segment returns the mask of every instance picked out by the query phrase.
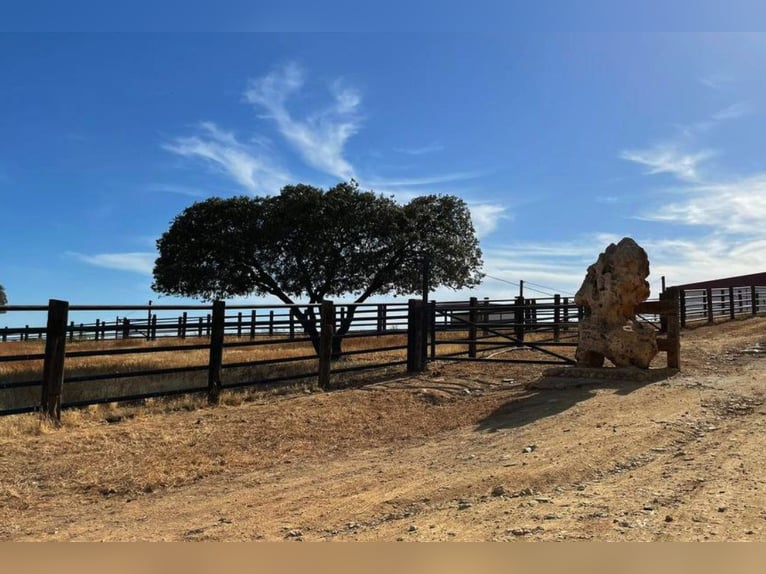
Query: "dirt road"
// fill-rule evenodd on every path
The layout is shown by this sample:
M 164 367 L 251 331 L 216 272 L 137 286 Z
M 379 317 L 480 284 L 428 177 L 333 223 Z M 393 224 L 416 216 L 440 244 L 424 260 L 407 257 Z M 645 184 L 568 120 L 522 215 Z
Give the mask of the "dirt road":
M 356 389 L 257 397 L 242 404 L 156 414 L 119 408 L 68 413 L 62 429 L 40 429 L 28 419 L 6 417 L 0 425 L 0 540 L 461 540 L 636 540 L 766 540 L 766 357 L 766 318 L 755 318 L 682 332 L 682 372 L 654 383 L 633 383 L 617 380 L 560 389 L 530 389 L 528 383 L 539 380 L 543 368 L 488 364 L 435 364 L 422 377 L 393 377 Z

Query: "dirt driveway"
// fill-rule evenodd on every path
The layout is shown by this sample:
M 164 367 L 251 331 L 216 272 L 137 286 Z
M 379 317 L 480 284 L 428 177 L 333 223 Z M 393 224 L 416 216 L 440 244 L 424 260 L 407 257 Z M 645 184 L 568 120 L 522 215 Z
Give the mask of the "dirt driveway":
M 496 364 L 434 364 L 422 377 L 390 377 L 366 386 L 335 391 L 252 396 L 245 402 L 212 408 L 181 405 L 173 412 L 101 408 L 67 413 L 61 429 L 40 428 L 31 417 L 6 417 L 0 421 L 0 540 L 385 540 L 390 541 L 467 540 L 766 540 L 766 445 L 764 441 L 766 376 L 766 317 L 684 331 L 682 342 L 683 372 L 653 383 L 634 383 L 618 380 L 561 389 L 529 389 L 543 369 Z

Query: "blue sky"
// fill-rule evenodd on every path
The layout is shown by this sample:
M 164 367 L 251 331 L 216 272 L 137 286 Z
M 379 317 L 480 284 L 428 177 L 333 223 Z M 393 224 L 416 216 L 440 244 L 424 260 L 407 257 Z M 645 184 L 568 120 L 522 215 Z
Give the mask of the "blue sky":
M 652 293 L 657 295 L 662 274 L 670 284 L 766 270 L 766 36 L 754 34 L 676 34 L 514 30 L 504 32 L 198 33 L 0 34 L 0 184 L 2 235 L 0 279 L 12 304 L 41 304 L 54 297 L 92 305 L 177 301 L 150 291 L 154 243 L 179 211 L 204 197 L 277 193 L 282 185 L 300 182 L 326 187 L 353 176 L 363 188 L 394 195 L 402 201 L 423 193 L 454 193 L 468 201 L 481 242 L 488 279 L 471 295 L 508 298 L 516 294 L 519 279 L 545 292 L 574 293 L 588 266 L 609 243 L 631 235 L 650 256 Z M 452 299 L 469 295 L 438 291 L 435 298 Z

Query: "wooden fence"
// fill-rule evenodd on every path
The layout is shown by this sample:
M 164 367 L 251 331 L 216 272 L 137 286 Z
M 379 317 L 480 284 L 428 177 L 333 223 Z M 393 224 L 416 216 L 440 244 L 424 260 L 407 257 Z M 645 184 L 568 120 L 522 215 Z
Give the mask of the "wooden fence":
M 495 360 L 546 364 L 573 363 L 565 348 L 577 346 L 577 322 L 583 313 L 571 300 L 557 295 L 549 299 L 472 300 L 452 302 L 424 302 L 412 299 L 406 303 L 361 304 L 352 308 L 326 301 L 311 310 L 319 319 L 319 343 L 317 351 L 295 317 L 299 307 L 305 312 L 306 306 L 286 305 L 256 306 L 216 304 L 189 306 L 79 306 L 52 299 L 47 306 L 6 306 L 0 310 L 46 312 L 47 326 L 34 328 L 45 345 L 44 352 L 12 352 L 32 346 L 9 342 L 0 349 L 0 368 L 15 363 L 39 365 L 39 376 L 0 376 L 0 415 L 37 411 L 58 420 L 61 408 L 200 392 L 215 404 L 223 389 L 312 380 L 325 389 L 337 378 L 351 372 L 401 366 L 411 372 L 421 371 L 429 360 Z M 161 354 L 181 356 L 182 366 L 144 366 L 114 368 L 114 361 L 107 370 L 66 368 L 69 363 L 115 356 L 143 356 Z M 69 313 L 116 312 L 139 314 L 146 319 L 124 318 L 115 326 L 101 322 L 73 326 Z M 647 303 L 640 309 L 661 329 L 664 316 L 666 333 L 668 321 L 675 322 L 667 303 Z M 361 340 L 362 346 L 339 345 L 338 326 L 353 310 L 353 323 L 341 341 Z M 494 351 L 509 347 L 524 348 L 529 358 L 493 358 Z M 236 353 L 248 349 L 272 349 L 270 357 L 236 360 Z M 664 344 L 669 361 L 678 348 L 677 342 Z M 176 313 L 177 318 L 159 319 L 157 313 Z M 205 358 L 189 365 L 194 352 Z M 93 342 L 117 338 L 98 345 Z
M 65 301 L 51 300 L 48 306 L 8 306 L 1 309 L 11 313 L 18 311 L 47 313 L 47 326 L 34 328 L 46 346 L 43 353 L 12 353 L 15 347 L 26 349 L 30 344 L 8 342 L 0 356 L 0 367 L 13 363 L 42 364 L 42 377 L 22 379 L 4 375 L 0 378 L 0 415 L 40 410 L 55 419 L 59 418 L 61 408 L 106 402 L 133 400 L 184 393 L 207 392 L 209 402 L 217 402 L 221 389 L 315 378 L 321 388 L 330 384 L 330 375 L 405 364 L 405 344 L 390 344 L 383 340 L 343 353 L 341 357 L 401 351 L 402 356 L 378 361 L 368 360 L 361 364 L 329 366 L 333 353 L 333 335 L 348 309 L 327 301 L 311 310 L 320 317 L 320 347 L 317 354 L 309 336 L 298 327 L 295 305 L 247 307 L 216 302 L 212 305 L 184 306 L 71 306 Z M 156 368 L 112 368 L 105 372 L 68 374 L 65 367 L 68 361 L 129 355 L 191 353 L 196 351 L 207 353 L 207 362 L 202 364 Z M 122 321 L 117 343 L 97 345 L 87 341 L 103 341 L 103 323 L 99 321 L 82 330 L 90 336 L 80 337 L 72 333 L 72 325 L 68 318 L 70 312 L 103 312 L 116 310 L 146 313 L 150 311 L 182 311 L 180 321 L 163 330 L 155 315 L 145 321 Z M 375 337 L 384 338 L 392 333 L 405 334 L 407 318 L 407 303 L 388 303 L 382 308 L 378 305 L 356 305 L 353 330 L 345 335 L 344 340 Z M 180 378 L 184 375 L 207 372 L 206 384 L 187 384 L 167 383 L 133 388 L 125 384 L 116 389 L 115 381 Z M 272 355 L 284 355 L 264 359 L 223 362 L 224 350 L 236 351 L 258 347 L 270 349 Z M 273 373 L 250 378 L 223 377 L 221 373 L 244 369 L 270 369 Z M 204 322 L 197 321 L 193 330 L 186 319 L 193 313 L 203 313 Z M 94 384 L 109 382 L 109 390 L 101 392 Z M 292 367 L 288 375 L 279 374 L 277 367 Z M 43 398 L 35 402 L 34 394 Z M 196 339 L 182 340 L 193 335 Z

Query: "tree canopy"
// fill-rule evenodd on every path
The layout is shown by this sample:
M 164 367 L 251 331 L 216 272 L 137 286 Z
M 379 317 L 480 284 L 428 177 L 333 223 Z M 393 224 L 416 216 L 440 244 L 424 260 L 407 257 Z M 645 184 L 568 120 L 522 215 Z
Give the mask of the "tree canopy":
M 420 291 L 422 262 L 425 257 L 430 261 L 431 288 L 442 286 L 458 289 L 477 285 L 481 279 L 481 253 L 467 206 L 462 199 L 448 195 L 431 195 L 418 197 L 403 205 L 388 197 L 360 189 L 353 179 L 326 190 L 303 184 L 283 187 L 279 196 L 212 198 L 193 204 L 176 217 L 157 243 L 159 255 L 155 263 L 153 289 L 161 293 L 213 300 L 235 296 L 272 294 L 288 305 L 307 298 L 309 304 L 317 304 L 326 298 L 349 295 L 357 305 L 375 294 L 411 294 Z M 298 318 L 312 337 L 316 334 L 316 324 L 310 306 L 305 314 L 299 313 Z M 353 316 L 353 306 L 338 330 L 340 335 L 346 332 Z
M 7 299 L 6 293 L 4 287 L 0 283 L 0 306 L 4 306 L 8 304 Z M 0 311 L 0 313 L 4 313 L 6 311 Z

